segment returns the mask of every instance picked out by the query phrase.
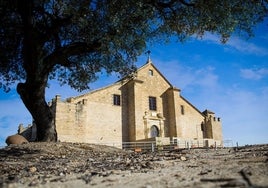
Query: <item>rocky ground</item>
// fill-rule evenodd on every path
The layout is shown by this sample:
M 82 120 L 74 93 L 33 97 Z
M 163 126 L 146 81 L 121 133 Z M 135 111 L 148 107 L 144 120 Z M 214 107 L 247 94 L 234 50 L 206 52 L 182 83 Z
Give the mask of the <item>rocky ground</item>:
M 78 187 L 114 187 L 118 188 L 123 187 L 151 188 L 160 187 L 264 187 L 268 187 L 268 145 L 259 145 L 236 148 L 230 148 L 214 150 L 215 149 L 201 149 L 183 150 L 165 151 L 150 153 L 124 151 L 116 148 L 98 145 L 67 143 L 28 143 L 28 144 L 8 146 L 0 150 L 0 187 Z

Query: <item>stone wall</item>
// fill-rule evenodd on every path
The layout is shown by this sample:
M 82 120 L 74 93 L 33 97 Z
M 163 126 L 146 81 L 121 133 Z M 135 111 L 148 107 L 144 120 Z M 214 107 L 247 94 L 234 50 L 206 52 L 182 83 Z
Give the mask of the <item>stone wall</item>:
M 201 128 L 201 125 L 204 120 L 204 117 L 200 111 L 199 111 L 195 108 L 185 99 L 181 97 L 180 96 L 178 108 L 176 112 L 177 123 L 178 128 L 177 126 L 178 137 L 180 137 L 184 139 L 191 139 L 189 138 L 196 139 L 200 139 L 204 138 L 203 136 L 203 132 Z
M 59 140 L 63 141 L 80 142 L 101 143 L 118 142 L 122 142 L 122 119 L 121 121 L 122 114 L 122 110 L 121 106 L 113 105 L 113 94 L 120 94 L 119 88 L 121 84 L 119 84 L 85 95 L 75 98 L 71 98 L 66 101 L 61 101 L 57 100 L 56 109 L 56 126 Z
M 171 86 L 158 71 L 155 67 L 150 64 L 147 64 L 139 70 L 137 75 L 135 79 L 136 81 L 134 87 L 134 93 L 135 107 L 134 111 L 135 117 L 135 140 L 139 140 L 151 137 L 150 136 L 150 130 L 152 126 L 156 126 L 159 130 L 160 136 L 164 136 L 165 128 L 165 123 L 164 121 L 165 117 L 160 117 L 159 114 L 163 114 L 164 110 L 163 105 L 166 101 L 166 98 L 163 97 L 163 95 L 166 91 Z M 149 110 L 149 97 L 156 97 L 156 110 Z M 146 119 L 144 119 L 145 113 L 147 113 Z
M 157 69 L 153 64 L 148 63 L 139 69 L 136 75 L 132 79 L 120 81 L 104 88 L 99 89 L 77 97 L 72 97 L 63 102 L 58 95 L 52 102 L 55 113 L 56 128 L 58 133 L 58 137 L 60 141 L 75 142 L 100 143 L 106 144 L 151 139 L 152 133 L 152 127 L 158 131 L 158 137 L 177 137 L 183 139 L 189 139 L 200 140 L 205 138 L 210 139 L 222 140 L 222 136 L 221 123 L 218 118 L 214 119 L 213 113 L 203 114 L 188 101 L 180 95 L 180 90 L 173 87 Z M 149 110 L 149 97 L 156 97 L 156 110 Z M 120 95 L 120 105 L 113 105 L 113 94 Z

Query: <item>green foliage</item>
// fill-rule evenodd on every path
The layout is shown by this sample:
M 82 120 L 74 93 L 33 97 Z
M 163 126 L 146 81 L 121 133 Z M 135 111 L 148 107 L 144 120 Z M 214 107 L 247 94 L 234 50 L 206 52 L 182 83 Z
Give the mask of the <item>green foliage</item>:
M 147 42 L 165 41 L 172 36 L 177 36 L 179 41 L 183 41 L 193 35 L 201 37 L 207 32 L 220 34 L 222 42 L 226 42 L 233 32 L 247 37 L 252 35 L 252 27 L 263 20 L 267 15 L 267 0 L 228 0 L 224 1 L 212 0 L 139 0 L 115 0 L 111 1 L 105 0 L 10 0 L 0 0 L 0 87 L 7 91 L 10 85 L 18 81 L 40 84 L 47 83 L 47 79 L 58 79 L 61 84 L 68 84 L 73 88 L 80 90 L 89 89 L 89 83 L 97 79 L 96 73 L 104 70 L 108 73 L 117 72 L 123 76 L 136 69 L 134 63 L 139 55 L 145 51 Z

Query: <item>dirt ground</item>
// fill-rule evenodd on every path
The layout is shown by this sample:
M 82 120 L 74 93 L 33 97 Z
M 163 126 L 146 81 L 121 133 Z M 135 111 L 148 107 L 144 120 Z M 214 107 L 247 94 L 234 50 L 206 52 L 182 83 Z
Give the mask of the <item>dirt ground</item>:
M 261 145 L 247 146 L 238 148 L 210 149 L 174 150 L 173 151 L 149 152 L 145 153 L 141 152 L 124 151 L 116 148 L 98 145 L 71 143 L 28 143 L 28 144 L 8 146 L 0 150 L 0 187 L 42 187 L 78 187 L 97 187 L 95 188 L 110 187 L 118 188 L 129 187 L 144 188 L 183 187 L 268 187 L 268 145 Z

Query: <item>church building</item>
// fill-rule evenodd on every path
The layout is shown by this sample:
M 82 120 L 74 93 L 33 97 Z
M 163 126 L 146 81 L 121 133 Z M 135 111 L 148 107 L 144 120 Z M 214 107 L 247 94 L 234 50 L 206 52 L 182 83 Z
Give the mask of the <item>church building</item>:
M 94 143 L 111 145 L 118 144 L 117 146 L 123 147 L 123 143 L 134 142 L 159 141 L 164 143 L 177 141 L 175 143 L 188 141 L 203 146 L 210 146 L 215 144 L 222 146 L 222 131 L 221 118 L 215 117 L 214 113 L 208 110 L 201 112 L 192 104 L 181 95 L 180 90 L 172 85 L 153 64 L 149 57 L 146 64 L 139 68 L 136 73 L 126 79 L 122 79 L 110 85 L 79 96 L 69 98 L 63 101 L 58 94 L 49 104 L 54 111 L 55 115 L 55 122 L 59 141 L 74 142 Z

